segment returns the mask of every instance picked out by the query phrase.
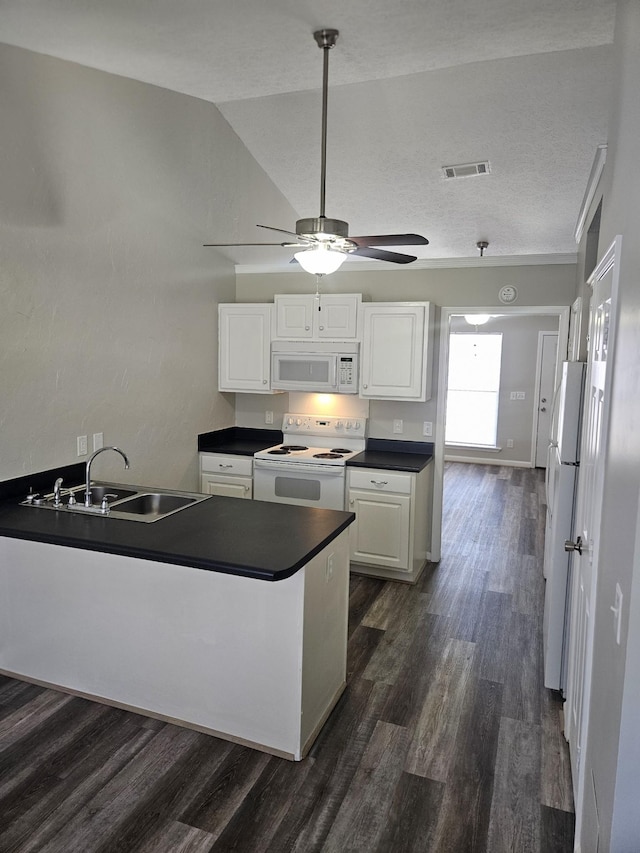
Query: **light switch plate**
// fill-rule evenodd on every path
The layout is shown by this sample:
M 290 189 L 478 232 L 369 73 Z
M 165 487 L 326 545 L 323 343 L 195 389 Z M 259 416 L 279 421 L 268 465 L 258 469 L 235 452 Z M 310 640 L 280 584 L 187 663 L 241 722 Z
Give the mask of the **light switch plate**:
M 393 434 L 403 434 L 403 419 L 394 419 L 393 424 Z
M 433 433 L 432 424 L 432 422 L 426 422 L 426 420 L 423 424 L 423 435 L 426 437 L 431 437 Z

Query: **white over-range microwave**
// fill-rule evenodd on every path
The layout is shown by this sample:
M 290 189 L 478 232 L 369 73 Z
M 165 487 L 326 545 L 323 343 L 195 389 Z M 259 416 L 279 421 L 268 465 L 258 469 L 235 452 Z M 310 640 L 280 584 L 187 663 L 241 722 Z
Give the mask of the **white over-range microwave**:
M 321 342 L 308 343 L 282 341 L 273 343 L 271 357 L 271 388 L 280 390 L 325 393 L 358 394 L 359 345 L 350 341 L 337 343 Z

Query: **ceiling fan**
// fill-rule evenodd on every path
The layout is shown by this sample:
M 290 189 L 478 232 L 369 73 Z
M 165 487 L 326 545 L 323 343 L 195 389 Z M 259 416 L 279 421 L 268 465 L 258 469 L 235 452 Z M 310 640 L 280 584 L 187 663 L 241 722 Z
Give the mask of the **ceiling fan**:
M 295 232 L 264 225 L 256 226 L 292 236 L 296 241 L 276 243 L 231 243 L 203 244 L 208 247 L 253 246 L 278 246 L 301 249 L 294 256 L 293 262 L 297 261 L 308 272 L 318 275 L 328 274 L 337 270 L 350 254 L 405 265 L 416 260 L 416 256 L 391 251 L 378 247 L 421 245 L 427 245 L 429 241 L 418 234 L 393 234 L 366 236 L 348 236 L 348 222 L 325 217 L 326 154 L 328 83 L 328 51 L 335 46 L 340 31 L 333 29 L 322 29 L 314 33 L 314 39 L 323 52 L 322 122 L 321 159 L 320 214 L 317 218 L 305 218 L 297 221 Z

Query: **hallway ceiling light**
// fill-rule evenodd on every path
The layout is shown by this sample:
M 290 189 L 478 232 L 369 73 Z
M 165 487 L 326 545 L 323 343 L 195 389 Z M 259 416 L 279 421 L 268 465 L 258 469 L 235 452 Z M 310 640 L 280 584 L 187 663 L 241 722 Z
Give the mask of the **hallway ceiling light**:
M 486 324 L 492 317 L 492 315 L 486 314 L 465 314 L 464 317 L 465 321 L 470 325 L 474 325 L 477 326 Z

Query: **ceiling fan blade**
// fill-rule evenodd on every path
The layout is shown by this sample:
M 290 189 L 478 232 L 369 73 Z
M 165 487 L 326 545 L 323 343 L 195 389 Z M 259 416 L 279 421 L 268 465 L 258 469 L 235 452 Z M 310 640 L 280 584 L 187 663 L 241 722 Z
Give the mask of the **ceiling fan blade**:
M 389 234 L 385 235 L 363 236 L 349 236 L 348 239 L 360 246 L 398 246 L 421 245 L 428 245 L 429 241 L 420 235 L 414 234 Z
M 279 243 L 220 243 L 216 244 L 203 244 L 204 247 L 238 247 L 261 246 L 279 246 L 281 247 L 290 245 L 291 244 Z
M 290 235 L 299 239 L 302 237 L 296 233 L 291 231 L 270 226 L 262 225 L 259 224 L 255 227 L 258 227 L 266 229 L 271 230 Z
M 356 249 L 348 254 L 350 254 L 393 263 L 402 264 L 407 264 L 417 260 L 416 256 L 387 251 L 383 249 L 364 246 Z

